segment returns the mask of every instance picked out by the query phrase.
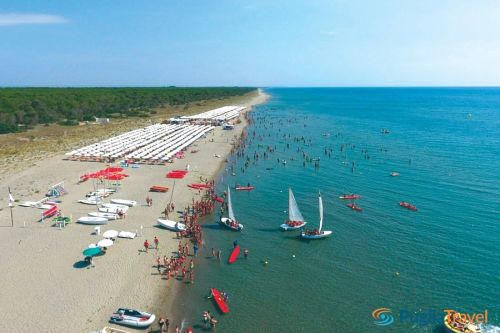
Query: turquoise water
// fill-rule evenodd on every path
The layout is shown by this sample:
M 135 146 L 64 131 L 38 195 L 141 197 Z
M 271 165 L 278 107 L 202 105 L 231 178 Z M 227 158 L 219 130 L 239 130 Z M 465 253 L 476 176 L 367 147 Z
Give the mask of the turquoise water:
M 196 331 L 205 331 L 200 321 L 202 312 L 209 309 L 219 321 L 217 332 L 395 332 L 442 332 L 441 318 L 428 324 L 400 322 L 400 310 L 423 314 L 430 310 L 456 309 L 468 312 L 482 312 L 488 308 L 490 323 L 500 324 L 500 89 L 473 89 L 437 88 L 401 89 L 391 88 L 369 89 L 266 89 L 273 99 L 253 111 L 246 151 L 252 162 L 243 172 L 244 159 L 232 157 L 218 184 L 219 193 L 228 185 L 252 183 L 257 189 L 252 192 L 232 192 L 235 215 L 246 228 L 240 233 L 224 230 L 215 223 L 216 215 L 205 219 L 204 233 L 205 245 L 198 258 L 195 285 L 182 285 L 183 297 L 177 307 L 187 325 L 194 325 Z M 303 215 L 313 228 L 318 225 L 317 191 L 321 191 L 324 204 L 324 230 L 334 230 L 329 239 L 308 242 L 300 240 L 297 232 L 280 232 L 278 227 L 285 220 L 288 201 L 287 188 L 291 186 Z M 212 300 L 205 299 L 211 286 L 229 292 L 231 312 L 224 316 L 218 313 Z M 371 312 L 380 307 L 390 308 L 395 322 L 385 327 L 376 326 Z M 233 266 L 226 263 L 234 239 L 251 252 L 248 259 L 239 259 Z M 343 193 L 357 193 L 363 196 L 357 203 L 365 210 L 361 213 L 352 211 L 337 197 Z M 210 258 L 211 247 L 223 249 L 223 259 L 220 263 Z M 320 157 L 320 167 L 315 169 L 314 162 L 303 165 L 302 151 L 312 158 Z M 420 211 L 414 213 L 398 206 L 398 202 L 403 200 L 416 205 Z M 277 147 L 266 161 L 261 156 L 268 145 Z M 261 154 L 258 162 L 253 163 L 253 152 Z M 391 171 L 399 172 L 401 177 L 389 177 Z M 390 134 L 381 134 L 381 128 L 389 128 Z M 305 141 L 296 142 L 293 138 L 303 136 Z M 331 157 L 325 156 L 325 149 L 331 149 Z M 230 175 L 232 165 L 237 176 Z M 286 166 L 276 159 L 287 160 Z

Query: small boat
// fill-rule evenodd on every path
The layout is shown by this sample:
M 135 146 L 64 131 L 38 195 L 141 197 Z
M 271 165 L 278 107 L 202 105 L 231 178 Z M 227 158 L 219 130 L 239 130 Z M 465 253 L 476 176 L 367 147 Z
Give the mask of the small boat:
M 151 186 L 149 190 L 151 192 L 159 192 L 164 193 L 168 192 L 168 187 L 158 186 L 154 185 L 156 186 Z
M 102 213 L 106 213 L 117 214 L 119 217 L 119 212 L 125 213 L 128 210 L 118 207 L 100 207 L 99 206 L 98 211 Z
M 459 319 L 458 317 L 455 319 L 452 317 L 454 313 L 447 313 L 444 318 L 444 325 L 446 333 L 483 333 L 483 330 L 478 325 Z
M 307 229 L 301 232 L 301 237 L 307 239 L 318 239 L 325 238 L 331 235 L 333 231 L 323 230 L 322 231 L 323 217 L 323 205 L 322 201 L 321 194 L 319 194 L 319 209 L 320 217 L 319 228 L 317 229 L 311 230 L 307 230 Z
M 108 327 L 106 326 L 97 333 L 132 333 L 131 331 L 127 331 L 123 330 L 113 327 Z
M 87 198 L 82 200 L 78 200 L 79 204 L 80 203 L 91 205 L 97 205 L 102 203 L 102 201 L 100 197 L 93 196 L 91 197 L 87 197 Z
M 129 207 L 129 206 L 124 205 L 120 204 L 107 203 L 103 203 L 102 206 L 102 207 L 106 208 L 121 209 L 123 211 L 128 211 Z
M 236 245 L 233 249 L 228 259 L 228 263 L 230 264 L 235 262 L 237 259 L 239 255 L 240 251 L 240 246 L 238 245 Z
M 279 227 L 286 231 L 299 229 L 306 225 L 307 221 L 306 223 L 299 209 L 291 188 L 289 188 L 289 203 L 288 220 Z
M 348 206 L 347 207 L 351 208 L 353 210 L 360 212 L 363 210 L 362 208 L 354 203 L 350 203 L 346 205 Z
M 409 204 L 411 203 L 403 202 L 403 201 L 399 203 L 400 206 L 412 211 L 417 211 L 417 210 L 416 206 Z
M 102 217 L 98 217 L 84 216 L 85 217 L 80 217 L 77 221 L 78 223 L 90 225 L 103 225 L 108 223 L 108 219 Z
M 185 231 L 186 229 L 185 225 L 183 223 L 177 222 L 170 220 L 160 218 L 156 220 L 158 224 L 159 225 L 169 230 L 176 231 Z
M 87 214 L 89 215 L 87 216 L 96 217 L 101 217 L 105 218 L 109 220 L 115 220 L 119 219 L 119 215 L 115 213 L 101 212 L 92 212 Z
M 136 205 L 137 203 L 136 201 L 123 199 L 111 199 L 110 202 L 114 204 L 128 206 L 128 207 L 132 207 Z
M 211 187 L 210 185 L 202 183 L 198 183 L 194 184 L 188 184 L 187 186 L 194 189 L 207 189 Z
M 213 288 L 211 288 L 211 293 L 213 298 L 221 312 L 224 313 L 224 314 L 229 312 L 229 308 L 226 302 L 217 289 Z
M 90 192 L 86 194 L 86 196 L 87 198 L 92 197 L 97 197 L 102 198 L 107 197 L 112 193 L 110 192 L 106 192 L 101 191 L 97 192 Z
M 253 186 L 242 186 L 236 185 L 235 190 L 240 191 L 250 191 L 255 189 L 255 187 Z
M 228 228 L 234 231 L 240 231 L 243 229 L 243 225 L 237 222 L 236 218 L 235 218 L 232 206 L 230 191 L 229 186 L 228 189 L 227 195 L 228 213 L 228 217 L 221 217 L 219 222 Z
M 361 196 L 357 194 L 344 194 L 340 196 L 339 195 L 339 199 L 346 200 L 353 200 L 361 198 Z
M 131 309 L 124 308 L 120 308 L 110 317 L 110 322 L 117 324 L 129 326 L 134 327 L 145 328 L 150 326 L 154 322 L 156 318 L 154 314 L 149 313 Z
M 401 175 L 397 172 L 392 172 L 391 171 L 390 176 L 395 177 L 397 177 Z
M 214 195 L 213 198 L 213 200 L 218 202 L 220 203 L 224 203 L 224 199 L 218 196 Z

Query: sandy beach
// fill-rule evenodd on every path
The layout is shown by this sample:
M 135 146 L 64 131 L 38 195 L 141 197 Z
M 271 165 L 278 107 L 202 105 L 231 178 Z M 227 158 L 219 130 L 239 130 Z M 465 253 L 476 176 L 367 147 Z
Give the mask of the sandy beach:
M 242 121 L 231 131 L 225 131 L 218 127 L 189 148 L 184 159 L 177 160 L 167 166 L 143 165 L 136 169 L 128 168 L 123 171 L 130 176 L 121 182 L 118 193 L 110 197 L 135 200 L 139 203 L 129 210 L 125 219 L 113 221 L 101 228 L 101 233 L 110 229 L 138 232 L 141 236 L 132 240 L 119 238 L 106 254 L 95 259 L 93 268 L 84 267 L 82 250 L 92 243 L 97 243 L 103 237 L 94 234 L 94 227 L 74 223 L 78 218 L 96 210 L 95 206 L 84 205 L 76 202 L 94 189 L 91 181 L 77 184 L 80 175 L 105 168 L 108 164 L 92 162 L 77 162 L 64 160 L 64 154 L 38 161 L 34 165 L 22 171 L 12 170 L 2 173 L 0 192 L 5 194 L 0 197 L 0 242 L 4 245 L 0 261 L 2 287 L 0 291 L 1 332 L 88 332 L 97 331 L 108 324 L 109 316 L 119 307 L 127 307 L 150 311 L 170 318 L 170 332 L 178 323 L 170 315 L 176 287 L 183 282 L 174 280 L 166 281 L 156 275 L 155 256 L 170 256 L 172 251 L 176 251 L 179 240 L 175 239 L 175 233 L 156 227 L 156 219 L 161 216 L 166 203 L 172 199 L 177 209 L 182 209 L 199 196 L 197 191 L 187 188 L 187 184 L 199 181 L 200 177 L 213 179 L 225 162 L 225 158 L 230 152 L 235 138 L 240 136 L 246 124 L 242 116 Z M 7 193 L 9 186 L 16 201 L 36 201 L 43 198 L 49 186 L 62 181 L 69 193 L 61 198 L 62 202 L 59 206 L 65 216 L 72 215 L 73 223 L 62 229 L 52 226 L 52 218 L 38 223 L 42 210 L 17 206 L 13 207 L 14 227 L 12 227 Z M 167 172 L 176 169 L 183 169 L 189 164 L 191 169 L 186 178 L 174 181 L 165 177 Z M 156 235 L 160 241 L 159 251 L 142 252 L 144 240 L 151 242 Z M 249 108 L 266 100 L 268 95 L 260 93 L 243 104 Z M 169 186 L 169 193 L 151 193 L 147 190 L 153 185 Z M 145 200 L 147 196 L 153 199 L 152 207 L 147 206 Z

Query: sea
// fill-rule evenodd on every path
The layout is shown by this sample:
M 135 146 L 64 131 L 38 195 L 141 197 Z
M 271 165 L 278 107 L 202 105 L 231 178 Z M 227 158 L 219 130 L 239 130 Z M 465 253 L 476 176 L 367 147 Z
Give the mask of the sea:
M 255 107 L 251 114 L 252 123 L 247 128 L 244 156 L 232 155 L 218 179 L 217 191 L 220 195 L 230 187 L 235 216 L 244 226 L 243 232 L 234 232 L 220 227 L 218 212 L 203 219 L 204 243 L 195 261 L 195 280 L 193 284 L 183 283 L 176 305 L 183 328 L 190 326 L 197 332 L 211 331 L 202 322 L 202 312 L 208 311 L 217 318 L 216 332 L 246 333 L 275 332 L 444 332 L 443 319 L 446 309 L 452 309 L 471 315 L 487 314 L 486 332 L 500 332 L 500 186 L 500 88 L 264 88 L 271 97 L 267 103 Z M 279 226 L 287 219 L 289 187 L 293 191 L 300 210 L 311 228 L 319 226 L 318 192 L 322 195 L 324 210 L 323 230 L 334 231 L 330 238 L 308 241 L 299 238 L 300 231 L 280 231 Z M 208 294 L 211 287 L 227 292 L 230 313 L 222 315 Z M 235 240 L 249 252 L 248 258 L 241 257 L 229 266 L 227 260 Z M 355 193 L 362 196 L 356 202 L 364 211 L 358 212 L 350 209 L 339 196 L 345 193 Z M 253 191 L 234 191 L 235 184 L 255 186 Z M 399 206 L 401 200 L 415 205 L 419 211 L 412 211 Z M 212 248 L 223 251 L 221 261 L 212 257 Z M 392 177 L 391 172 L 399 172 L 399 177 Z

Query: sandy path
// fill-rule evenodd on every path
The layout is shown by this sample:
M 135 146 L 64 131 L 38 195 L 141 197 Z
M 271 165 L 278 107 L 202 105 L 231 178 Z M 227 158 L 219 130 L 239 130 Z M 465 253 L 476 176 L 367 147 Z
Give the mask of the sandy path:
M 138 205 L 130 209 L 126 218 L 101 227 L 102 231 L 113 229 L 117 230 L 140 231 L 143 225 L 143 236 L 133 240 L 119 239 L 104 256 L 96 258 L 94 268 L 81 268 L 82 250 L 90 244 L 99 241 L 102 237 L 93 234 L 93 227 L 73 223 L 63 230 L 51 226 L 51 220 L 39 224 L 41 210 L 15 206 L 14 211 L 14 228 L 10 227 L 10 215 L 7 199 L 7 187 L 11 187 L 13 195 L 21 201 L 41 199 L 49 186 L 63 180 L 70 194 L 60 198 L 64 201 L 59 206 L 66 215 L 72 215 L 74 220 L 96 210 L 93 206 L 81 205 L 76 201 L 93 189 L 91 182 L 76 185 L 79 175 L 105 168 L 106 164 L 65 161 L 61 155 L 37 162 L 35 166 L 19 172 L 13 170 L 0 178 L 0 193 L 4 193 L 0 200 L 0 241 L 2 245 L 0 260 L 2 288 L 0 288 L 0 314 L 0 332 L 88 332 L 100 329 L 106 325 L 110 314 L 119 306 L 127 306 L 153 312 L 159 294 L 165 296 L 165 288 L 174 289 L 178 281 L 165 281 L 154 275 L 155 271 L 152 267 L 157 253 L 153 250 L 146 253 L 140 251 L 145 238 L 152 242 L 154 235 L 160 238 L 160 255 L 168 255 L 177 248 L 178 241 L 174 233 L 155 227 L 155 221 L 160 215 L 165 203 L 170 200 L 171 192 L 165 194 L 146 192 L 151 185 L 164 185 L 172 189 L 173 181 L 164 177 L 167 172 L 174 169 L 184 169 L 187 164 L 191 166 L 188 177 L 176 181 L 173 201 L 178 209 L 184 207 L 199 195 L 185 185 L 198 181 L 200 176 L 211 179 L 216 175 L 230 151 L 233 137 L 240 134 L 245 124 L 241 123 L 232 131 L 224 131 L 219 128 L 208 134 L 207 138 L 196 142 L 197 153 L 187 153 L 185 158 L 165 166 L 142 165 L 137 169 L 125 169 L 130 177 L 123 181 L 119 192 L 112 197 L 136 200 Z M 246 102 L 248 106 L 264 102 L 267 96 L 262 94 Z M 149 195 L 153 200 L 153 207 L 146 207 L 145 198 Z M 222 158 L 216 158 L 213 154 L 220 154 Z

